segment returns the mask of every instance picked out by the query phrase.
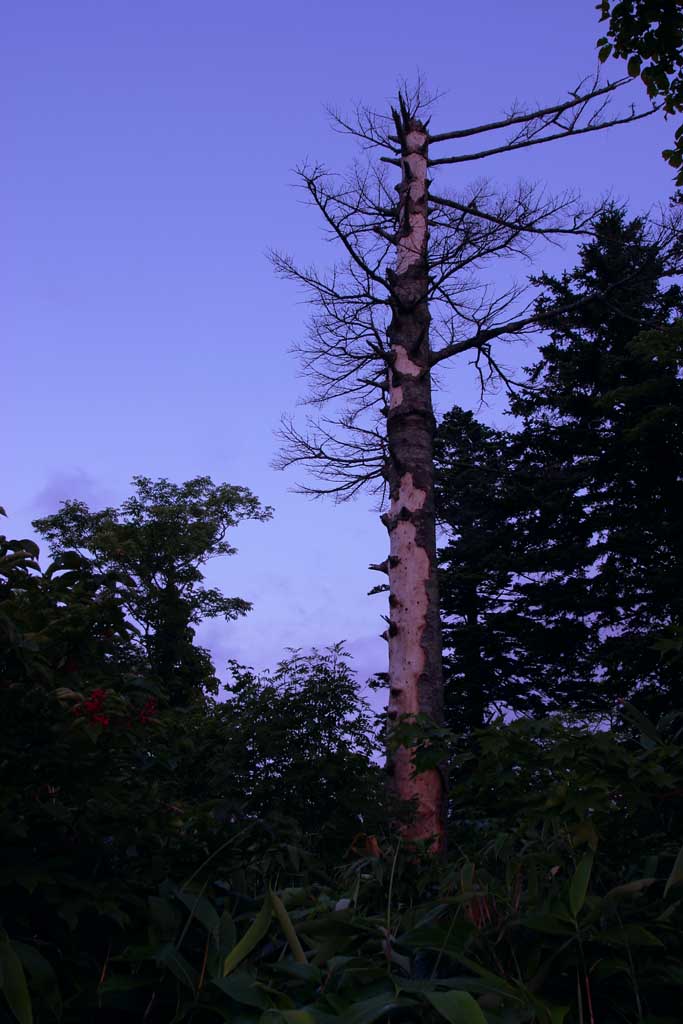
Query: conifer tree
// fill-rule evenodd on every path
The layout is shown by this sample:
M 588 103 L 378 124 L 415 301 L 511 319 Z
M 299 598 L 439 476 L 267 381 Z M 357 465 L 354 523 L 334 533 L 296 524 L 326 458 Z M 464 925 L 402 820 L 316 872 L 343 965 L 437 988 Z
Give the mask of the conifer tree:
M 503 707 L 522 714 L 558 711 L 610 715 L 618 699 L 641 701 L 653 714 L 675 701 L 676 667 L 659 657 L 656 640 L 680 622 L 683 551 L 679 521 L 683 498 L 682 291 L 668 279 L 682 268 L 678 219 L 657 227 L 611 207 L 597 220 L 595 238 L 581 248 L 579 266 L 559 279 L 544 275 L 537 280 L 546 289 L 538 309 L 564 307 L 524 384 L 511 401 L 512 412 L 523 421 L 518 432 L 493 431 L 456 408 L 444 419 L 437 436 L 437 509 L 447 542 L 440 555 L 448 720 L 457 728 L 481 724 L 487 711 Z
M 513 400 L 511 410 L 525 421 L 518 443 L 536 456 L 538 469 L 554 483 L 544 496 L 546 537 L 537 548 L 539 580 L 524 593 L 525 601 L 549 611 L 549 600 L 560 579 L 567 606 L 591 626 L 594 636 L 589 668 L 597 705 L 604 711 L 613 699 L 669 689 L 666 667 L 653 645 L 662 632 L 680 621 L 683 574 L 683 539 L 680 528 L 680 511 L 683 506 L 683 296 L 679 285 L 669 281 L 683 266 L 679 216 L 664 232 L 638 218 L 629 221 L 622 210 L 614 208 L 599 218 L 594 239 L 581 248 L 578 268 L 557 278 L 543 276 L 539 281 L 547 291 L 540 308 L 569 304 L 600 290 L 606 298 L 582 303 L 558 317 L 529 379 L 534 388 Z

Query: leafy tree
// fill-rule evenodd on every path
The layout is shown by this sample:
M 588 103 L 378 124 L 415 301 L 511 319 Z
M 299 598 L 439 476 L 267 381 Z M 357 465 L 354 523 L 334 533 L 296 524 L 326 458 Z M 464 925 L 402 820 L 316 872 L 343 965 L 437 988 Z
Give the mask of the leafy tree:
M 138 627 L 140 652 L 153 675 L 161 679 L 172 703 L 182 705 L 206 691 L 216 693 L 219 685 L 209 652 L 194 643 L 195 627 L 202 619 L 221 617 L 229 621 L 245 614 L 252 606 L 242 598 L 224 596 L 218 589 L 203 586 L 202 567 L 212 558 L 236 553 L 227 535 L 240 521 L 251 519 L 262 521 L 269 519 L 273 510 L 263 506 L 248 489 L 225 484 L 216 485 L 207 477 L 197 477 L 181 485 L 139 476 L 132 478 L 137 492 L 118 508 L 91 511 L 83 501 L 65 501 L 58 513 L 34 521 L 35 529 L 48 540 L 53 555 L 72 550 L 89 553 L 98 568 L 123 573 L 119 597 L 131 621 Z
M 219 745 L 226 735 L 231 736 L 231 758 L 217 751 L 215 764 L 228 777 L 213 784 L 217 791 L 229 781 L 242 806 L 242 813 L 264 818 L 274 814 L 290 819 L 302 833 L 304 845 L 338 856 L 340 843 L 349 843 L 355 833 L 376 832 L 383 822 L 384 802 L 382 797 L 383 773 L 372 761 L 377 752 L 376 729 L 372 712 L 359 691 L 359 685 L 341 644 L 323 651 L 293 652 L 270 673 L 255 674 L 252 670 L 231 662 L 232 682 L 228 685 L 229 699 L 213 708 Z
M 652 98 L 656 100 L 660 98 L 667 115 L 683 111 L 683 8 L 678 0 L 600 0 L 597 6 L 601 14 L 601 21 L 608 21 L 607 35 L 598 40 L 599 56 L 603 63 L 610 55 L 628 60 L 628 72 L 633 78 L 640 76 Z M 677 184 L 683 184 L 683 124 L 676 129 L 673 149 L 663 151 L 663 155 L 674 168 L 678 169 Z
M 286 1020 L 424 1021 L 505 1019 L 545 1024 L 596 1019 L 670 1022 L 681 993 L 682 772 L 680 712 L 667 715 L 656 728 L 631 708 L 624 708 L 630 733 L 585 730 L 553 720 L 496 724 L 463 739 L 443 733 L 446 750 L 434 752 L 431 740 L 417 755 L 454 764 L 449 860 L 438 863 L 381 835 L 356 836 L 374 825 L 369 816 L 358 829 L 357 815 L 374 803 L 378 769 L 372 765 L 368 710 L 359 704 L 355 681 L 341 648 L 290 657 L 261 678 L 234 664 L 231 699 L 176 708 L 150 705 L 154 684 L 123 671 L 116 652 L 128 629 L 114 577 L 98 573 L 89 559 L 65 555 L 41 573 L 34 544 L 0 538 L 0 712 L 0 840 L 4 852 L 0 878 L 0 1020 L 11 1022 L 201 1024 L 220 1019 L 256 1024 L 266 1016 Z M 69 659 L 74 647 L 81 652 L 78 671 Z
M 250 909 L 265 877 L 295 884 L 318 881 L 360 832 L 371 832 L 382 815 L 378 768 L 373 762 L 372 720 L 342 649 L 293 655 L 263 679 L 234 665 L 234 691 L 227 702 L 195 701 L 186 706 L 170 706 L 158 684 L 126 658 L 132 629 L 125 613 L 126 582 L 116 570 L 101 570 L 77 552 L 63 552 L 43 573 L 35 543 L 0 537 L 0 836 L 3 854 L 0 876 L 0 990 L 20 1022 L 28 1020 L 32 1001 L 35 1021 L 141 1021 L 165 970 L 170 971 L 149 1021 L 169 1020 L 168 999 L 178 1013 L 178 978 L 199 977 L 184 956 L 201 958 L 207 943 L 193 914 L 205 921 L 218 918 L 203 894 L 208 889 L 220 908 Z M 9 1018 L 0 995 L 0 1020 Z M 225 1005 L 227 996 L 216 989 L 216 998 Z M 195 878 L 199 888 L 184 888 Z
M 162 716 L 154 735 L 159 738 L 154 758 L 144 768 L 148 783 L 167 787 L 169 778 L 174 779 L 172 801 L 180 818 L 192 821 L 194 807 L 211 807 L 217 821 L 258 825 L 257 835 L 267 834 L 275 845 L 287 841 L 324 860 L 338 857 L 340 844 L 348 846 L 356 833 L 377 832 L 383 819 L 382 773 L 372 759 L 377 750 L 374 720 L 341 644 L 323 651 L 292 652 L 271 672 L 256 673 L 251 669 L 231 661 L 227 698 Z
M 91 561 L 74 552 L 63 553 L 42 573 L 31 541 L 0 538 L 0 710 L 3 726 L 0 736 L 0 842 L 4 851 L 0 879 L 2 922 L 20 963 L 38 979 L 46 1020 L 61 1015 L 60 984 L 72 998 L 86 976 L 105 961 L 108 946 L 132 918 L 138 896 L 134 887 L 135 863 L 127 852 L 136 841 L 156 853 L 145 865 L 151 879 L 159 869 L 163 879 L 170 865 L 180 866 L 186 840 L 172 824 L 168 811 L 168 784 L 155 790 L 145 785 L 144 772 L 159 710 L 153 685 L 125 671 L 130 630 L 118 593 L 122 582 L 113 571 L 98 572 Z M 17 968 L 10 983 L 5 972 L 6 996 L 20 1021 L 28 1019 Z M 64 975 L 75 977 L 64 986 Z

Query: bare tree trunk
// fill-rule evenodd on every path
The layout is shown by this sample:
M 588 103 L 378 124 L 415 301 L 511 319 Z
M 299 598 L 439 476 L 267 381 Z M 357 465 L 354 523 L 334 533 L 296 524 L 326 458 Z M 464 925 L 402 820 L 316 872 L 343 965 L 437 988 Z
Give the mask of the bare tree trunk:
M 390 510 L 382 518 L 390 534 L 389 583 L 390 622 L 388 627 L 390 696 L 388 713 L 390 724 L 401 717 L 424 714 L 440 725 L 443 719 L 442 657 L 438 598 L 433 480 L 433 438 L 435 426 L 431 395 L 429 329 L 427 240 L 428 140 L 426 127 L 403 111 L 396 119 L 401 148 L 402 181 L 399 187 L 399 228 L 396 269 L 390 280 L 392 317 L 388 332 L 391 348 L 387 429 L 389 459 L 386 471 L 390 492 Z M 443 850 L 445 830 L 445 790 L 442 772 L 433 768 L 413 778 L 412 750 L 402 747 L 391 756 L 388 766 L 393 791 L 400 800 L 415 800 L 415 817 L 404 833 L 407 839 L 432 840 L 432 851 Z
M 379 492 L 388 483 L 391 506 L 383 518 L 390 535 L 390 556 L 385 564 L 370 567 L 389 572 L 389 724 L 423 715 L 438 726 L 443 722 L 441 646 L 437 585 L 432 449 L 435 424 L 431 400 L 430 368 L 466 352 L 473 352 L 483 387 L 488 377 L 513 385 L 491 350 L 494 340 L 539 330 L 577 306 L 577 302 L 530 312 L 522 289 L 512 286 L 503 292 L 475 275 L 495 257 L 530 254 L 535 240 L 592 234 L 596 210 L 584 210 L 570 193 L 554 197 L 523 183 L 497 194 L 485 180 L 470 185 L 457 196 L 440 196 L 429 188 L 428 168 L 478 160 L 650 117 L 652 109 L 605 116 L 608 98 L 630 80 L 626 78 L 602 85 L 597 79 L 572 91 L 568 99 L 533 111 L 517 107 L 502 119 L 432 135 L 418 116 L 428 105 L 419 92 L 399 94 L 399 111 L 393 111 L 395 135 L 388 119 L 360 106 L 351 122 L 334 114 L 337 127 L 383 153 L 378 163 L 356 168 L 342 181 L 318 164 L 303 164 L 298 173 L 311 201 L 342 246 L 343 258 L 328 272 L 300 266 L 283 253 L 271 254 L 277 272 L 307 288 L 314 308 L 307 342 L 299 347 L 312 405 L 337 407 L 337 412 L 298 428 L 290 418 L 283 421 L 280 467 L 306 465 L 322 486 L 301 486 L 303 492 L 346 500 L 367 486 Z M 395 795 L 415 802 L 416 818 L 403 834 L 410 839 L 430 840 L 433 852 L 444 849 L 446 788 L 444 775 L 434 768 L 413 778 L 413 751 L 403 748 L 392 755 L 388 766 Z M 504 141 L 471 150 L 461 151 L 463 141 L 502 130 L 508 133 Z M 401 168 L 398 205 L 387 186 L 381 163 Z M 444 156 L 429 158 L 428 147 L 454 143 Z M 430 353 L 429 329 L 432 316 L 440 341 Z M 392 316 L 386 337 L 386 310 Z

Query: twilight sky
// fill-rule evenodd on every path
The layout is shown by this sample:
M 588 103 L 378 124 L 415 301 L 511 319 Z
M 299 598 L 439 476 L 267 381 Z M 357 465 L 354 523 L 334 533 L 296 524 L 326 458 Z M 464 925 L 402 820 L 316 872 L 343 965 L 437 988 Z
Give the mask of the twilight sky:
M 384 669 L 383 598 L 365 596 L 378 579 L 366 566 L 385 557 L 387 541 L 368 497 L 337 507 L 290 493 L 294 478 L 270 468 L 280 414 L 293 409 L 303 388 L 289 347 L 303 332 L 307 309 L 293 285 L 276 280 L 263 254 L 269 246 L 285 249 L 306 263 L 328 264 L 335 257 L 314 214 L 293 187 L 293 167 L 308 156 L 341 171 L 357 154 L 353 141 L 331 132 L 324 105 L 350 108 L 358 100 L 384 112 L 399 80 L 421 71 L 432 89 L 443 93 L 432 119 L 433 131 L 447 131 L 500 117 L 515 98 L 541 105 L 557 100 L 595 67 L 595 39 L 602 34 L 592 0 L 489 0 L 481 5 L 434 1 L 417 14 L 409 0 L 348 0 L 342 5 L 272 0 L 246 4 L 220 0 L 26 0 L 4 7 L 0 37 L 0 77 L 6 150 L 0 209 L 5 243 L 0 252 L 0 317 L 4 339 L 0 502 L 10 515 L 0 528 L 12 536 L 31 536 L 30 519 L 55 510 L 62 499 L 80 497 L 96 508 L 125 499 L 133 473 L 182 481 L 199 474 L 248 487 L 276 511 L 271 524 L 243 524 L 232 537 L 240 553 L 211 567 L 210 582 L 254 602 L 254 611 L 238 624 L 207 624 L 200 638 L 213 649 L 220 672 L 229 656 L 260 667 L 275 664 L 287 646 L 309 647 L 345 639 L 362 676 Z M 612 131 L 442 171 L 438 182 L 455 188 L 483 172 L 508 185 L 522 178 L 546 182 L 555 191 L 578 186 L 589 201 L 611 193 L 637 213 L 666 200 L 672 191 L 670 170 L 660 156 L 673 127 L 653 118 Z M 479 406 L 476 382 L 465 356 L 444 374 L 437 409 Z M 572 253 L 553 250 L 536 265 L 555 270 L 572 263 Z M 533 347 L 509 352 L 508 365 L 531 363 Z M 500 422 L 501 400 L 493 400 L 481 418 Z M 634 87 L 630 98 L 645 103 L 644 90 Z

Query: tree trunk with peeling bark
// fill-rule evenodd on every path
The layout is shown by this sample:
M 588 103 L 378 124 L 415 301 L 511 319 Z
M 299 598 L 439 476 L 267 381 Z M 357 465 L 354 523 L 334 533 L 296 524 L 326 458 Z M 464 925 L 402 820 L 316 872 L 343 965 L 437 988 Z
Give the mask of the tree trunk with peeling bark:
M 283 254 L 271 254 L 277 272 L 308 289 L 314 309 L 308 342 L 299 346 L 313 406 L 337 406 L 338 412 L 300 428 L 285 419 L 280 467 L 305 465 L 324 485 L 300 487 L 301 492 L 346 500 L 368 486 L 390 499 L 389 509 L 382 517 L 391 538 L 387 562 L 370 567 L 388 572 L 389 583 L 370 592 L 389 590 L 389 729 L 419 717 L 440 726 L 444 717 L 433 488 L 433 440 L 435 425 L 431 394 L 431 369 L 443 361 L 471 352 L 483 388 L 488 374 L 510 386 L 511 381 L 492 353 L 493 340 L 535 332 L 568 308 L 531 312 L 523 290 L 513 285 L 504 290 L 476 277 L 496 256 L 529 255 L 536 240 L 589 235 L 600 208 L 584 210 L 571 195 L 548 196 L 543 189 L 521 183 L 498 194 L 482 178 L 453 195 L 433 192 L 428 169 L 475 161 L 641 119 L 652 110 L 605 116 L 608 101 L 629 79 L 603 84 L 596 79 L 587 90 L 584 82 L 563 101 L 533 111 L 517 108 L 502 119 L 438 134 L 430 133 L 420 113 L 430 104 L 419 92 L 399 94 L 399 108 L 388 118 L 360 106 L 351 122 L 334 114 L 337 127 L 384 153 L 379 162 L 359 166 L 342 182 L 320 165 L 303 165 L 298 174 L 310 198 L 341 247 L 344 259 L 327 272 L 299 266 Z M 415 817 L 402 830 L 408 841 L 423 840 L 434 853 L 445 849 L 445 777 L 437 768 L 414 774 L 413 749 L 394 750 L 388 762 L 391 788 L 395 796 L 414 802 Z M 506 141 L 464 153 L 456 150 L 466 139 L 508 131 Z M 398 201 L 384 172 L 386 163 L 401 170 Z M 443 143 L 457 151 L 434 159 L 428 150 Z M 430 328 L 439 345 L 430 348 Z
M 390 554 L 388 562 L 390 619 L 388 628 L 390 692 L 388 710 L 389 724 L 423 714 L 440 726 L 443 717 L 442 654 L 439 612 L 433 478 L 433 438 L 436 424 L 432 407 L 429 334 L 428 199 L 428 137 L 425 125 L 403 113 L 396 123 L 401 145 L 402 181 L 398 187 L 399 202 L 396 270 L 389 277 L 392 315 L 388 333 L 391 349 L 387 419 L 388 460 L 385 473 L 389 487 L 390 509 L 382 518 L 390 536 Z M 433 768 L 415 776 L 412 751 L 402 746 L 390 756 L 387 766 L 394 795 L 401 800 L 414 801 L 414 818 L 403 830 L 408 840 L 427 840 L 435 850 L 443 849 L 445 790 L 443 772 Z

